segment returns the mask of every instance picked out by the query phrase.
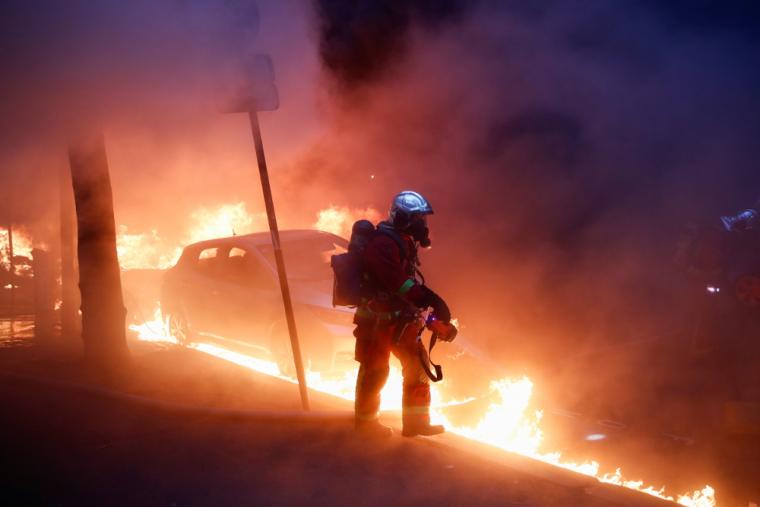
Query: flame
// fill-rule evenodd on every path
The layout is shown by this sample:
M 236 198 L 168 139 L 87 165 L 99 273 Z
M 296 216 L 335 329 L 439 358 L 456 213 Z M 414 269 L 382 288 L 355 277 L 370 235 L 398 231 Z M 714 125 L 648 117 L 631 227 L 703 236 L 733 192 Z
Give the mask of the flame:
M 119 225 L 117 233 L 117 250 L 121 269 L 166 269 L 172 266 L 182 253 L 182 246 L 204 240 L 268 230 L 268 223 L 265 212 L 253 213 L 248 212 L 244 201 L 232 204 L 225 204 L 215 207 L 202 207 L 190 214 L 190 221 L 180 242 L 170 244 L 164 240 L 157 229 L 152 229 L 147 232 L 139 233 L 131 232 L 127 226 Z M 364 218 L 374 222 L 380 221 L 382 215 L 374 208 L 351 208 L 344 206 L 331 206 L 318 212 L 316 222 L 312 224 L 312 228 L 329 232 L 345 237 L 350 236 L 350 228 L 357 219 Z
M 332 233 L 344 237 L 349 237 L 353 223 L 357 220 L 362 219 L 367 219 L 374 223 L 380 221 L 381 215 L 377 210 L 371 207 L 364 209 L 357 208 L 353 209 L 343 206 L 339 206 L 331 205 L 331 206 L 318 212 L 317 220 L 312 226 L 312 228 Z
M 531 411 L 529 402 L 532 396 L 533 383 L 526 376 L 516 380 L 507 378 L 491 382 L 489 395 L 493 400 L 479 422 L 473 427 L 457 426 L 446 420 L 445 416 L 433 409 L 433 415 L 437 422 L 443 423 L 453 432 L 469 438 L 579 473 L 596 478 L 601 482 L 613 484 L 646 493 L 659 498 L 692 507 L 707 507 L 716 505 L 714 489 L 708 485 L 689 494 L 679 495 L 676 499 L 665 494 L 664 486 L 658 489 L 651 486 L 644 486 L 644 480 L 625 480 L 619 468 L 613 473 L 600 473 L 600 464 L 594 460 L 581 463 L 563 461 L 560 452 L 540 452 L 543 435 L 540 425 L 542 414 L 541 410 Z
M 516 453 L 595 478 L 599 481 L 628 488 L 689 507 L 714 507 L 716 503 L 714 489 L 708 485 L 689 494 L 679 495 L 675 498 L 665 494 L 665 487 L 645 486 L 643 481 L 625 479 L 619 468 L 611 473 L 600 473 L 600 464 L 594 460 L 581 463 L 563 461 L 560 452 L 540 452 L 544 434 L 540 427 L 542 411 L 532 410 L 530 402 L 533 394 L 533 382 L 524 376 L 518 379 L 504 378 L 491 382 L 489 396 L 492 401 L 475 426 L 456 425 L 447 419 L 440 409 L 445 406 L 437 386 L 431 386 L 432 407 L 431 418 L 434 422 L 445 424 L 450 432 L 512 452 Z M 261 373 L 277 377 L 292 383 L 297 382 L 281 372 L 276 363 L 255 358 L 206 343 L 192 343 L 189 347 Z M 356 370 L 351 370 L 338 379 L 325 378 L 318 372 L 306 371 L 307 383 L 310 389 L 335 396 L 353 402 L 356 376 Z M 176 343 L 175 339 L 168 334 L 159 309 L 155 310 L 153 320 L 139 325 L 131 325 L 130 329 L 136 332 L 140 340 Z M 392 365 L 390 375 L 382 396 L 382 410 L 397 410 L 401 405 L 402 376 L 399 368 Z M 447 405 L 457 404 L 462 402 L 451 402 Z
M 32 257 L 33 243 L 32 239 L 24 230 L 13 227 L 13 246 L 14 268 L 14 274 L 18 276 L 27 277 L 32 276 L 32 266 L 31 262 Z M 0 269 L 10 271 L 10 248 L 9 231 L 6 229 L 0 232 Z M 13 288 L 12 284 L 10 283 L 3 287 L 7 289 Z M 39 248 L 46 248 L 46 246 L 40 243 Z M 28 259 L 19 261 L 19 257 Z
M 161 251 L 160 247 L 161 241 L 157 231 L 153 228 L 149 233 L 137 234 L 129 233 L 126 226 L 120 225 L 118 229 L 117 240 L 117 252 L 121 269 L 135 269 L 148 268 L 167 269 L 175 263 L 181 253 L 181 248 L 177 247 Z
M 14 227 L 13 230 L 13 253 L 14 257 L 18 256 L 30 258 L 31 260 L 32 255 L 33 243 L 31 237 L 24 231 Z M 9 255 L 10 251 L 9 244 L 9 232 L 7 228 L 0 231 L 0 267 L 7 270 L 10 268 Z
M 250 214 L 247 210 L 244 202 L 239 202 L 235 204 L 227 204 L 214 208 L 200 208 L 191 214 L 192 224 L 187 235 L 184 239 L 185 244 L 204 240 L 231 236 L 235 234 L 247 234 L 259 230 L 265 230 L 267 226 L 266 213 L 260 213 Z
M 213 344 L 200 342 L 188 344 L 188 348 L 194 349 L 258 372 L 279 378 L 292 383 L 298 383 L 295 379 L 281 372 L 278 365 L 274 362 L 263 360 L 223 348 Z M 323 378 L 321 373 L 308 370 L 305 372 L 308 386 L 313 390 L 338 397 L 348 401 L 353 401 L 356 377 L 356 370 L 345 372 L 341 378 Z M 162 318 L 160 307 L 154 310 L 152 320 L 130 325 L 129 329 L 137 334 L 138 340 L 150 342 L 161 342 L 169 344 L 177 344 L 176 339 L 169 334 L 166 323 Z M 391 367 L 389 378 L 383 396 L 381 410 L 394 410 L 401 406 L 402 388 L 402 376 L 399 367 Z
M 197 209 L 190 216 L 190 222 L 180 244 L 185 245 L 204 240 L 230 236 L 234 234 L 244 234 L 267 229 L 266 213 L 248 213 L 244 201 L 233 204 L 226 204 L 211 208 L 205 207 Z M 124 225 L 119 225 L 117 236 L 117 250 L 121 269 L 166 269 L 175 264 L 183 249 L 179 244 L 167 244 L 156 229 L 152 229 L 146 233 L 133 233 Z

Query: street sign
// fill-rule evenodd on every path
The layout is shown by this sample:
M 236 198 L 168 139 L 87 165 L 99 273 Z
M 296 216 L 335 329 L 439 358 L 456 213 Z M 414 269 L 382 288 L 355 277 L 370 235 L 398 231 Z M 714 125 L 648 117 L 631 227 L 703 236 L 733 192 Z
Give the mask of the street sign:
M 274 81 L 274 68 L 270 55 L 255 54 L 244 63 L 244 82 L 242 87 L 234 97 L 230 107 L 224 108 L 225 113 L 244 112 L 248 114 L 252 133 L 263 194 L 275 257 L 284 310 L 288 329 L 303 409 L 309 411 L 308 392 L 293 308 L 281 244 L 263 144 L 258 118 L 258 111 L 272 111 L 277 109 L 279 105 L 277 91 Z
M 304 410 L 309 411 L 308 393 L 293 308 L 287 276 L 285 263 L 281 245 L 270 183 L 258 118 L 258 113 L 250 110 L 249 116 L 263 194 L 271 236 L 285 313 L 302 404 Z
M 233 91 L 232 98 L 223 109 L 226 113 L 264 111 L 273 111 L 279 108 L 279 97 L 275 83 L 274 68 L 271 57 L 266 54 L 255 54 L 245 59 L 243 63 L 243 81 L 237 89 Z

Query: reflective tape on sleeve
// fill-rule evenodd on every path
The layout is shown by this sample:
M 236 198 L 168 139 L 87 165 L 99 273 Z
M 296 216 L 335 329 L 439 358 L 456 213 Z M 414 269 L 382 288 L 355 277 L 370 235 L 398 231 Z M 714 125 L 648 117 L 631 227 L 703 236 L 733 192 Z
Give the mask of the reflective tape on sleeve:
M 415 284 L 415 280 L 410 278 L 405 281 L 401 286 L 398 291 L 398 295 L 403 295 L 407 293 Z

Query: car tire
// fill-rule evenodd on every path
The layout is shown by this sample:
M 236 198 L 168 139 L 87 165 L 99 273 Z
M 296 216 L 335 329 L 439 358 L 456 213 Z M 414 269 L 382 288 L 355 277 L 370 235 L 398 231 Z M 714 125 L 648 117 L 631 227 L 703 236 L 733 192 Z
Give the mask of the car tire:
M 173 312 L 168 314 L 167 322 L 167 326 L 169 334 L 174 337 L 179 345 L 184 347 L 192 343 L 192 334 L 186 317 L 183 312 Z

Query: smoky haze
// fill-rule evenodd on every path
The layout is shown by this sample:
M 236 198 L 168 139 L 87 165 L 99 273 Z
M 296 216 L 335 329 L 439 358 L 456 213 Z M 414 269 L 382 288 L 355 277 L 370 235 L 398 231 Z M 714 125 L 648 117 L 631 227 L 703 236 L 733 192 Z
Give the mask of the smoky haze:
M 751 204 L 760 190 L 757 162 L 758 106 L 752 98 L 757 81 L 757 39 L 752 30 L 759 18 L 744 4 L 704 5 L 691 9 L 648 3 L 609 3 L 513 2 L 360 2 L 350 14 L 326 1 L 316 2 L 323 66 L 334 97 L 334 134 L 307 157 L 302 173 L 321 167 L 323 173 L 351 181 L 358 196 L 367 196 L 367 173 L 375 173 L 375 189 L 415 188 L 429 196 L 437 212 L 433 220 L 434 248 L 426 257 L 432 285 L 441 288 L 474 331 L 505 355 L 534 346 L 566 353 L 590 339 L 614 342 L 672 330 L 682 312 L 673 257 L 679 233 L 689 221 L 708 220 Z M 375 56 L 369 68 L 365 56 Z
M 5 2 L 2 8 L 3 68 L 0 166 L 5 192 L 13 197 L 12 220 L 53 235 L 57 170 L 65 166 L 66 140 L 81 128 L 105 128 L 118 222 L 139 233 L 154 229 L 179 242 L 188 217 L 197 207 L 244 201 L 254 214 L 263 211 L 245 116 L 217 114 L 217 105 L 240 76 L 240 56 L 253 50 L 273 53 L 282 109 L 261 116 L 278 209 L 284 227 L 311 226 L 319 210 L 332 205 L 386 210 L 393 193 L 410 187 L 428 196 L 436 211 L 431 223 L 434 247 L 422 257 L 429 284 L 448 299 L 467 336 L 495 362 L 523 367 L 531 361 L 546 364 L 599 343 L 617 343 L 657 334 L 676 333 L 693 310 L 680 302 L 680 276 L 672 262 L 677 236 L 687 221 L 706 220 L 746 207 L 760 195 L 758 133 L 756 13 L 742 3 L 711 4 L 638 2 L 410 2 L 258 2 L 159 1 L 155 2 Z M 0 218 L 10 220 L 8 200 Z
M 263 9 L 271 27 L 260 37 L 260 8 L 252 1 L 207 2 L 174 0 L 123 2 L 74 1 L 65 4 L 50 1 L 4 2 L 2 9 L 2 75 L 0 162 L 5 205 L 0 208 L 3 222 L 12 221 L 37 229 L 40 236 L 54 234 L 51 202 L 57 198 L 57 173 L 67 165 L 66 150 L 69 141 L 90 130 L 105 130 L 119 222 L 139 232 L 157 228 L 174 240 L 180 239 L 185 217 L 198 207 L 248 200 L 250 209 L 260 203 L 259 189 L 251 184 L 251 171 L 255 166 L 245 115 L 224 115 L 220 113 L 238 89 L 246 71 L 244 60 L 250 53 L 268 49 L 278 63 L 278 75 L 283 104 L 277 118 L 289 118 L 287 130 L 262 118 L 271 158 L 276 160 L 286 134 L 289 141 L 303 139 L 312 127 L 311 90 L 295 89 L 295 74 L 302 78 L 318 72 L 316 57 L 311 63 L 301 58 L 307 37 L 305 9 L 270 1 Z

